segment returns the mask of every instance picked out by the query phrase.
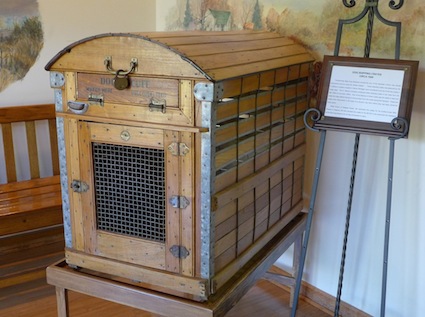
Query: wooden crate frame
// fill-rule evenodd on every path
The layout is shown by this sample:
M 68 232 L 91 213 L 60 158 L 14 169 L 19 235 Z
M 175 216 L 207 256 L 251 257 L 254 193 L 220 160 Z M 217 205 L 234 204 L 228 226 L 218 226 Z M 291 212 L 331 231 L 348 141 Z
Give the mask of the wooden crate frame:
M 51 83 L 55 90 L 61 160 L 66 167 L 62 168 L 67 262 L 72 265 L 141 281 L 153 289 L 199 301 L 205 301 L 218 292 L 289 223 L 302 209 L 302 186 L 305 146 L 305 133 L 302 116 L 308 105 L 308 79 L 313 60 L 305 49 L 291 40 L 269 32 L 159 32 L 149 33 L 104 34 L 79 41 L 62 50 L 46 67 L 51 73 Z M 165 138 L 163 148 L 168 150 L 171 141 L 188 145 L 190 155 L 179 158 L 173 166 L 183 173 L 191 173 L 189 179 L 167 189 L 168 193 L 189 197 L 190 209 L 177 208 L 173 222 L 179 234 L 168 233 L 167 237 L 175 240 L 175 245 L 185 247 L 190 257 L 177 259 L 166 256 L 165 270 L 148 262 L 144 265 L 129 263 L 133 255 L 104 257 L 93 242 L 96 237 L 95 219 L 89 225 L 82 210 L 93 204 L 93 199 L 82 199 L 80 194 L 70 192 L 69 184 L 73 176 L 90 179 L 90 168 L 80 162 L 90 158 L 89 145 L 82 141 L 78 131 L 87 123 L 104 125 L 109 133 L 116 133 L 106 141 L 120 143 L 119 131 L 144 129 L 169 134 L 171 138 Z M 98 81 L 111 83 L 111 75 L 104 69 L 105 53 L 117 68 L 135 59 L 141 62 L 129 75 L 130 83 L 136 83 L 128 89 L 111 95 L 109 86 L 102 87 Z M 170 95 L 172 107 L 163 107 L 162 111 L 152 111 L 144 98 L 139 100 L 133 95 L 150 93 L 145 89 L 150 81 L 155 88 L 166 82 L 160 90 L 165 99 Z M 106 88 L 104 97 L 91 99 L 87 91 L 99 92 Z M 74 111 L 75 106 L 83 108 L 82 112 Z M 87 150 L 82 157 L 78 148 Z M 81 225 L 85 230 L 74 230 Z M 167 253 L 170 245 L 162 249 Z

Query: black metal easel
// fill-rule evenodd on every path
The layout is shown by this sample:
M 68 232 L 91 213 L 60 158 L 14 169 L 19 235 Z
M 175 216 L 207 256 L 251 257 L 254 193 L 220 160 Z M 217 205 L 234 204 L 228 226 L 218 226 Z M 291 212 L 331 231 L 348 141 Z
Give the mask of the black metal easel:
M 320 120 L 322 116 L 321 112 L 317 109 L 312 108 L 305 113 L 304 120 L 307 128 L 316 132 L 320 132 L 320 139 L 315 168 L 311 198 L 308 213 L 306 228 L 300 260 L 300 265 L 296 281 L 291 317 L 295 317 L 301 285 L 303 272 L 312 222 L 319 178 L 326 137 L 326 129 L 318 130 L 309 124 L 311 121 L 316 122 Z M 380 317 L 385 316 L 387 277 L 389 242 L 391 212 L 392 186 L 395 144 L 395 140 L 405 137 L 409 129 L 408 122 L 402 118 L 394 118 L 391 123 L 391 128 L 398 133 L 396 137 L 390 137 L 389 159 L 387 193 L 386 216 L 384 244 L 383 265 L 381 297 L 381 308 Z M 394 22 L 384 19 L 378 9 L 379 0 L 366 0 L 365 6 L 362 12 L 357 16 L 351 19 L 343 20 L 339 20 L 334 56 L 338 56 L 340 47 L 342 34 L 344 25 L 357 23 L 367 16 L 367 26 L 364 53 L 364 58 L 369 58 L 371 48 L 373 28 L 375 17 L 381 22 L 396 29 L 395 59 L 400 59 L 401 22 Z M 346 216 L 346 220 L 337 293 L 334 314 L 335 317 L 339 316 L 344 271 L 352 203 L 354 188 L 358 153 L 360 138 L 360 133 L 356 133 L 353 154 L 349 193 Z M 389 4 L 390 9 L 399 10 L 404 5 L 404 0 L 399 0 L 398 5 L 395 0 L 391 0 Z M 353 8 L 356 4 L 356 0 L 341 0 L 346 8 Z

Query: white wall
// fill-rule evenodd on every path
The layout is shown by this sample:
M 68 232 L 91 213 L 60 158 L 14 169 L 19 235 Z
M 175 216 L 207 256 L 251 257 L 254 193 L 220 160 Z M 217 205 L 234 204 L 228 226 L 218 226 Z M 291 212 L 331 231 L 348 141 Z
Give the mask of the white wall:
M 49 84 L 49 74 L 43 68 L 57 53 L 68 45 L 83 38 L 103 33 L 114 32 L 135 32 L 154 31 L 156 27 L 156 9 L 155 0 L 77 0 L 38 0 L 40 14 L 44 32 L 44 46 L 37 61 L 22 81 L 15 82 L 0 93 L 0 106 L 22 105 L 26 104 L 49 103 L 53 102 L 53 92 Z

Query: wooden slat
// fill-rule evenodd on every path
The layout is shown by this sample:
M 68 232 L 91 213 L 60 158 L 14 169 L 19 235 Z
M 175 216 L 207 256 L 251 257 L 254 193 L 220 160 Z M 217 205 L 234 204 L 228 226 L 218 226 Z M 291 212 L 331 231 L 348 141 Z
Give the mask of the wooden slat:
M 54 264 L 55 259 L 51 260 L 46 266 L 41 269 L 35 269 L 29 272 L 22 273 L 8 278 L 0 279 L 0 283 L 4 288 L 9 287 L 15 285 L 26 283 L 30 281 L 35 280 L 42 278 L 46 276 L 45 268 L 50 264 L 53 262 Z M 56 258 L 57 261 L 59 259 L 57 258 Z
M 190 133 L 181 133 L 181 142 L 185 144 L 190 148 L 189 153 L 180 157 L 181 181 L 180 188 L 182 196 L 186 197 L 189 201 L 189 206 L 180 210 L 182 219 L 181 226 L 181 244 L 189 251 L 189 255 L 184 259 L 181 260 L 181 274 L 188 276 L 194 276 L 195 272 L 195 263 L 197 254 L 195 244 L 195 230 L 196 226 L 195 209 L 195 188 L 194 190 L 195 185 L 194 181 L 195 173 L 193 169 L 195 158 L 196 150 L 195 148 L 194 135 Z
M 110 144 L 119 144 L 123 142 L 121 135 L 122 131 L 126 131 L 130 134 L 130 139 L 124 143 L 129 146 L 137 146 L 141 144 L 149 148 L 153 148 L 164 149 L 163 130 L 158 129 L 142 128 L 138 128 L 130 126 L 124 125 L 110 125 L 98 123 L 91 123 L 90 126 L 91 141 L 96 142 L 104 142 Z
M 139 264 L 144 266 L 162 270 L 165 269 L 165 252 L 169 252 L 164 248 L 164 244 L 150 241 L 144 241 L 141 239 L 133 239 L 117 234 L 110 234 L 106 232 L 99 232 L 97 238 L 96 251 L 96 255 L 131 263 Z M 134 250 L 143 250 L 143 252 L 134 252 Z
M 0 235 L 12 234 L 54 225 L 61 224 L 63 220 L 62 215 L 61 203 L 60 199 L 56 202 L 60 204 L 58 205 L 44 208 L 38 211 L 17 214 L 5 216 L 2 217 L 0 224 Z
M 242 98 L 224 102 L 218 104 L 217 111 L 217 123 L 237 117 L 242 114 L 247 113 L 252 113 L 274 105 L 278 105 L 280 103 L 284 103 L 286 109 L 290 104 L 291 99 L 306 95 L 307 91 L 307 82 L 277 88 L 272 91 L 267 91 L 249 95 Z
M 6 206 L 11 206 L 15 204 L 15 202 L 23 199 L 27 199 L 32 196 L 33 197 L 37 197 L 38 195 L 42 195 L 48 193 L 57 192 L 61 190 L 59 182 L 56 184 L 48 185 L 41 187 L 35 187 L 33 188 L 10 192 L 0 193 L 0 208 Z
M 31 179 L 39 178 L 40 176 L 39 163 L 37 145 L 37 139 L 36 135 L 35 122 L 33 121 L 29 121 L 25 122 L 27 142 L 28 152 L 28 157 L 30 168 L 30 175 Z
M 98 243 L 97 239 L 96 222 L 95 200 L 95 186 L 93 168 L 94 164 L 92 155 L 88 154 L 92 152 L 92 138 L 100 131 L 92 132 L 93 123 L 81 122 L 77 122 L 78 131 L 76 137 L 78 137 L 78 147 L 73 149 L 72 159 L 76 162 L 72 163 L 79 166 L 79 178 L 72 178 L 72 179 L 84 181 L 88 184 L 89 190 L 79 193 L 72 190 L 74 197 L 80 196 L 79 197 L 76 205 L 78 209 L 74 211 L 79 214 L 74 217 L 79 219 L 84 241 L 84 248 L 85 252 L 91 253 L 95 252 Z
M 206 31 L 195 30 L 190 32 L 184 31 L 175 31 L 153 32 L 135 32 L 134 34 L 152 39 L 175 38 L 186 38 L 204 36 Z M 215 36 L 215 37 L 219 36 L 223 38 L 230 37 L 236 40 L 238 37 L 235 38 L 235 35 L 240 36 L 244 33 L 248 33 L 251 31 L 241 30 L 231 30 L 226 32 L 218 31 L 208 31 L 208 36 Z M 277 33 L 268 32 L 268 31 L 259 30 L 254 32 L 257 34 L 262 34 L 266 33 L 267 35 L 276 37 L 279 36 Z
M 235 229 L 230 232 L 222 238 L 215 243 L 214 248 L 214 255 L 216 259 L 219 256 L 226 250 L 231 246 L 234 245 L 237 239 L 237 230 Z
M 5 152 L 4 150 L 6 169 L 7 181 L 10 182 L 16 182 L 17 180 L 15 161 L 14 146 L 13 144 L 12 127 L 10 123 L 2 123 L 3 145 Z
M 260 110 L 263 108 L 271 105 L 272 96 L 272 92 L 261 92 L 257 94 L 252 94 L 248 96 L 218 104 L 217 111 L 217 123 L 221 123 L 222 121 L 231 119 L 239 117 L 241 114 L 250 113 Z
M 0 267 L 0 283 L 4 288 L 11 285 L 3 285 L 4 280 L 18 278 L 24 274 L 34 271 L 42 270 L 44 271 L 47 266 L 57 261 L 63 257 L 63 251 L 59 252 L 51 255 L 43 255 L 31 258 L 21 261 L 17 263 L 11 263 L 4 265 Z
M 27 232 L 17 235 L 4 236 L 0 238 L 0 266 L 15 262 L 19 262 L 27 259 L 41 256 L 45 256 L 49 254 L 59 252 L 64 250 L 64 240 L 63 225 L 59 224 L 51 227 L 44 228 L 34 231 Z
M 237 179 L 238 167 L 236 166 L 232 168 L 222 172 L 215 177 L 214 184 L 214 188 L 216 192 L 218 192 L 237 182 Z
M 305 64 L 297 65 L 299 64 L 284 67 L 280 67 L 276 69 L 263 71 L 259 74 L 260 78 L 260 88 L 271 87 L 275 85 L 279 85 L 292 80 L 301 79 L 305 79 L 309 77 L 310 71 L 310 63 L 303 63 Z M 230 78 L 222 81 L 223 88 L 224 92 L 223 98 L 229 98 L 240 95 L 241 93 L 245 93 L 249 92 L 243 85 L 241 78 Z
M 226 236 L 222 235 L 216 236 L 216 248 L 215 253 L 217 258 L 227 250 L 232 248 L 237 242 L 238 246 L 238 253 L 241 253 L 255 241 L 260 236 L 268 229 L 270 221 L 269 220 L 270 209 L 273 203 L 269 201 L 269 197 L 274 197 L 274 200 L 278 200 L 278 206 L 274 207 L 276 209 L 280 206 L 282 193 L 281 194 L 281 186 L 276 186 L 272 189 L 273 193 L 269 193 L 269 179 L 255 188 L 254 192 L 256 197 L 255 201 L 251 203 L 249 208 L 244 208 L 244 215 L 240 214 L 238 218 L 238 225 L 232 229 L 230 221 L 223 223 L 229 226 Z M 244 202 L 250 201 L 244 197 L 239 199 Z M 222 224 L 216 231 L 223 230 Z M 280 192 L 276 193 L 276 187 Z M 250 193 L 248 197 L 253 197 Z M 222 213 L 219 209 L 218 213 Z M 277 222 L 277 218 L 273 223 Z M 218 261 L 223 261 L 223 258 Z M 288 184 L 284 187 L 287 188 Z M 255 214 L 254 211 L 254 205 L 255 207 Z M 248 213 L 245 211 L 251 211 Z
M 229 233 L 236 228 L 237 228 L 237 216 L 235 213 L 230 217 L 229 217 L 224 221 L 223 221 L 219 224 L 221 225 L 215 226 L 215 233 L 214 237 L 216 241 L 218 241 L 223 237 Z
M 181 239 L 180 235 L 181 221 L 180 208 L 176 208 L 167 202 L 165 209 L 166 215 L 166 241 L 165 248 L 166 246 L 165 258 L 166 270 L 175 273 L 180 273 L 181 269 L 181 261 L 168 250 L 174 245 L 181 246 Z M 164 133 L 165 155 L 165 163 L 166 174 L 165 179 L 166 185 L 167 201 L 173 196 L 180 196 L 180 182 L 181 178 L 180 171 L 180 163 L 179 156 L 173 154 L 167 148 L 172 142 L 180 142 L 179 132 L 167 131 Z
M 214 223 L 215 227 L 218 227 L 223 223 L 227 221 L 231 218 L 232 218 L 236 217 L 237 209 L 237 205 L 236 201 L 233 201 L 219 210 L 217 210 L 214 214 Z M 219 239 L 219 236 L 216 235 L 216 239 Z M 233 227 L 236 228 L 236 227 L 237 226 Z M 224 233 L 229 233 L 227 232 L 226 232 Z
M 10 289 L 12 286 L 23 285 L 36 280 L 43 279 L 45 280 L 46 274 L 46 268 L 50 265 L 62 259 L 63 259 L 63 251 L 60 251 L 37 257 L 27 259 L 26 261 L 22 261 L 18 263 L 12 263 L 8 266 L 4 266 L 0 267 L 0 290 L 5 289 Z
M 244 252 L 250 247 L 252 246 L 254 238 L 254 231 L 252 230 L 245 236 L 239 239 L 237 243 L 238 249 L 238 256 L 242 254 Z
M 164 129 L 172 131 L 184 131 L 191 132 L 195 133 L 208 132 L 208 128 L 199 127 L 183 126 L 173 125 L 181 122 L 173 122 L 173 124 L 168 122 L 164 123 L 163 117 L 160 123 L 156 123 L 140 121 L 134 121 L 134 115 L 132 114 L 131 107 L 121 106 L 117 112 L 126 112 L 131 115 L 131 119 L 116 119 L 98 116 L 85 115 L 85 118 L 89 121 L 93 122 L 106 123 L 120 125 L 127 125 L 130 123 L 136 127 L 152 128 L 159 129 Z M 66 113 L 58 113 L 57 116 L 62 118 L 71 119 L 79 119 L 81 115 Z M 147 109 L 147 113 L 149 113 L 149 118 L 156 112 L 150 112 Z M 105 108 L 109 107 L 106 103 Z
M 314 61 L 308 53 L 301 54 L 267 61 L 257 62 L 247 64 L 232 66 L 220 68 L 215 67 L 210 69 L 206 69 L 206 72 L 210 75 L 213 80 L 218 81 L 223 80 L 229 78 L 234 78 L 242 76 L 246 74 L 250 74 L 257 73 L 262 71 L 269 70 L 277 68 L 284 66 L 290 66 Z
M 256 169 L 257 171 L 262 156 L 270 157 L 270 162 L 274 161 L 280 158 L 283 154 L 288 152 L 294 148 L 294 138 L 295 137 L 291 136 L 284 139 L 282 143 L 278 143 L 273 146 L 267 151 L 260 153 L 256 156 L 231 168 L 216 176 L 215 181 L 215 186 L 216 192 L 222 191 L 224 189 L 234 184 L 238 181 L 252 174 Z M 301 137 L 299 144 L 303 143 L 302 139 Z M 303 134 L 302 130 L 299 134 Z
M 0 108 L 0 124 L 27 121 L 54 119 L 55 117 L 55 109 L 53 104 L 44 104 L 42 105 L 16 106 L 17 107 L 4 107 Z
M 22 181 L 4 184 L 0 184 L 0 195 L 6 193 L 18 192 L 23 190 L 47 186 L 57 184 L 61 183 L 60 182 L 60 178 L 59 174 L 54 176 L 41 178 L 39 179 Z
M 245 119 L 240 119 L 229 124 L 224 125 L 216 129 L 216 145 L 218 146 L 226 142 L 229 142 L 236 139 L 263 129 L 264 128 L 268 128 L 269 126 L 279 122 L 283 123 L 284 119 L 284 107 L 280 107 L 276 108 L 271 108 L 270 111 L 264 112 L 255 116 L 251 116 Z
M 57 194 L 61 191 L 59 190 L 55 192 L 47 192 L 24 197 L 17 199 L 2 202 L 0 206 L 0 216 L 9 216 L 21 214 L 25 212 L 31 212 L 37 210 L 42 210 L 49 207 L 56 206 L 60 206 L 60 196 Z
M 271 237 L 275 237 L 277 234 L 283 230 L 287 230 L 288 226 L 287 226 L 300 212 L 302 208 L 302 202 L 293 208 L 276 224 L 271 228 L 257 240 L 255 244 L 254 244 L 237 257 L 237 259 L 230 264 L 221 270 L 217 272 L 213 280 L 213 285 L 217 287 L 218 289 L 223 286 L 226 282 L 230 280 L 233 275 L 237 272 L 252 259 L 253 255 L 261 251 L 259 250 L 264 250 L 264 247 L 272 240 Z
M 262 46 L 258 43 L 257 47 L 249 51 L 241 51 L 233 52 L 233 51 L 217 54 L 213 49 L 210 55 L 198 56 L 190 56 L 191 60 L 193 61 L 203 69 L 207 69 L 212 70 L 217 68 L 218 64 L 220 68 L 229 67 L 236 67 L 240 65 L 245 68 L 247 62 L 252 63 L 268 61 L 273 61 L 271 60 L 286 58 L 305 53 L 305 49 L 301 46 L 297 45 L 287 45 L 277 48 L 272 46 L 271 48 Z
M 215 194 L 213 198 L 213 209 L 218 209 L 252 189 L 255 188 L 259 181 L 270 177 L 280 170 L 286 165 L 291 162 L 304 155 L 305 145 L 299 145 L 295 150 L 288 153 L 276 161 L 272 163 L 266 168 L 264 168 L 255 173 L 236 184 L 227 188 L 220 192 Z
M 245 160 L 244 158 L 254 154 L 257 156 L 262 154 L 263 152 L 268 151 L 271 144 L 280 140 L 281 142 L 289 135 L 296 131 L 292 130 L 282 132 L 282 127 L 278 126 L 270 131 L 265 131 L 252 136 L 242 142 L 240 142 L 236 145 L 232 144 L 231 145 L 216 153 L 215 163 L 217 170 L 225 169 L 232 164 L 237 160 L 240 162 Z M 286 126 L 290 125 L 291 121 L 288 125 Z
M 231 52 L 243 52 L 255 50 L 259 47 L 266 47 L 270 48 L 283 47 L 294 45 L 294 41 L 288 38 L 285 38 L 277 42 L 275 38 L 267 39 L 259 39 L 255 41 L 246 41 L 238 42 L 238 45 L 234 45 L 234 43 L 230 42 L 226 42 L 218 46 L 217 43 L 187 44 L 182 44 L 174 45 L 173 48 L 179 51 L 190 51 L 190 55 L 193 56 L 211 55 L 212 54 L 221 54 Z M 191 45 L 190 48 L 186 46 Z
M 218 32 L 212 32 L 204 33 L 194 31 L 196 32 L 173 32 L 173 34 L 169 33 L 162 34 L 161 32 L 151 33 L 142 33 L 139 35 L 145 36 L 164 44 L 174 47 L 175 46 L 193 44 L 204 44 L 213 43 L 217 46 L 222 43 L 230 43 L 235 46 L 242 42 L 251 41 L 256 41 L 264 39 L 273 39 L 277 41 L 284 38 L 276 33 L 260 31 L 255 32 L 249 31 Z M 185 50 L 185 54 L 190 56 L 191 54 L 190 48 Z
M 232 245 L 224 252 L 221 255 L 214 259 L 214 265 L 216 270 L 220 270 L 221 269 L 236 259 L 237 255 L 237 247 L 239 247 L 235 244 L 236 245 Z

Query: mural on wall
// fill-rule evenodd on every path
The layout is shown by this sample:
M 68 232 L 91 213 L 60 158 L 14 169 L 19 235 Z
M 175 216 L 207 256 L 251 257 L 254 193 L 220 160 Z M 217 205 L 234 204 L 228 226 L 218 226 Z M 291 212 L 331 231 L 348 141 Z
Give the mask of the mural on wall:
M 364 8 L 366 0 L 356 0 L 356 5 L 352 8 L 347 8 L 343 5 L 342 0 L 319 0 L 311 1 L 289 0 L 176 0 L 176 5 L 170 12 L 167 19 L 167 29 L 172 30 L 190 30 L 223 31 L 241 29 L 262 29 L 277 32 L 283 35 L 288 36 L 307 46 L 319 60 L 323 54 L 333 54 L 338 20 L 352 18 L 358 15 Z M 383 17 L 389 20 L 402 22 L 402 58 L 420 60 L 425 61 L 425 2 L 421 0 L 408 0 L 400 10 L 393 10 L 389 8 L 390 0 L 380 0 L 379 9 Z M 393 28 L 384 25 L 377 21 L 374 26 L 374 36 L 371 57 L 394 58 L 395 32 Z M 345 27 L 341 44 L 340 55 L 362 56 L 365 38 L 365 21 L 354 25 Z
M 43 46 L 43 32 L 38 10 L 38 5 L 37 0 L 15 0 L 11 1 L 0 1 L 0 92 L 14 82 L 23 79 L 29 70 L 34 64 Z

